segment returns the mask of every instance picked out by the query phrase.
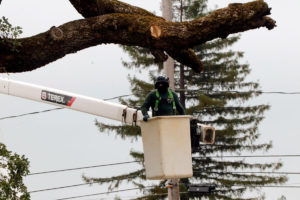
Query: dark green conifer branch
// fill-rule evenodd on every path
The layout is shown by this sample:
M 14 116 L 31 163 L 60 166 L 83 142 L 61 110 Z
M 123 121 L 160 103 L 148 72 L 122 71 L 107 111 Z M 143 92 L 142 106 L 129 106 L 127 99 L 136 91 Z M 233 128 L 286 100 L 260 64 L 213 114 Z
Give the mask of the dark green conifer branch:
M 108 178 L 93 178 L 82 175 L 83 180 L 87 183 L 93 184 L 97 183 L 98 184 L 108 183 L 110 184 L 109 189 L 110 190 L 117 188 L 124 182 L 132 182 L 132 181 L 137 179 L 138 180 L 140 179 L 144 180 L 146 179 L 145 175 L 145 171 L 143 168 L 142 170 L 138 170 L 133 172 L 117 176 L 113 176 Z
M 129 125 L 124 125 L 126 124 L 120 125 L 108 125 L 100 122 L 96 120 L 95 123 L 95 124 L 99 129 L 99 131 L 103 133 L 104 132 L 114 132 L 123 139 L 127 138 L 136 139 L 141 135 L 140 127 Z

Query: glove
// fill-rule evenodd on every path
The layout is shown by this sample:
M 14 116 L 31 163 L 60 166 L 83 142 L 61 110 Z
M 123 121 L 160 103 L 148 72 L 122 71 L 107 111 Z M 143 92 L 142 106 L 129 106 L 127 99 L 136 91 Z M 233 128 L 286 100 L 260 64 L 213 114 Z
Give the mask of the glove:
M 149 115 L 145 115 L 143 118 L 143 121 L 147 122 L 148 120 L 149 117 L 150 119 Z

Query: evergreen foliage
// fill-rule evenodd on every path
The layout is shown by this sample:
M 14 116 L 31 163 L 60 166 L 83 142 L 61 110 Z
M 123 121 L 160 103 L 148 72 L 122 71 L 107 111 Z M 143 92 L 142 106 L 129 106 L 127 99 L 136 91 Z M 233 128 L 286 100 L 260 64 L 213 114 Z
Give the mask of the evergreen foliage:
M 216 189 L 211 193 L 202 195 L 189 193 L 181 195 L 181 199 L 221 199 L 228 200 L 239 199 L 258 199 L 264 197 L 260 196 L 247 198 L 242 195 L 249 189 L 256 189 L 260 186 L 283 183 L 288 179 L 284 176 L 244 174 L 231 173 L 237 170 L 266 170 L 270 171 L 277 170 L 282 166 L 282 162 L 262 163 L 258 161 L 239 159 L 229 159 L 211 158 L 206 156 L 230 154 L 238 155 L 244 152 L 267 152 L 273 144 L 269 143 L 258 144 L 258 139 L 260 134 L 258 128 L 259 123 L 264 119 L 264 112 L 270 108 L 268 105 L 253 105 L 250 100 L 256 98 L 260 93 L 258 83 L 245 80 L 250 72 L 249 65 L 240 63 L 244 53 L 230 50 L 230 47 L 239 40 L 239 36 L 235 35 L 224 39 L 216 39 L 193 49 L 201 59 L 205 67 L 204 71 L 198 75 L 186 67 L 176 63 L 175 68 L 175 88 L 180 94 L 180 100 L 186 108 L 186 113 L 192 115 L 204 124 L 211 125 L 216 128 L 216 141 L 214 145 L 201 145 L 200 151 L 194 155 L 193 162 L 194 178 L 181 180 L 181 192 L 186 192 L 188 184 L 201 183 L 207 183 L 217 185 Z M 123 62 L 125 67 L 149 71 L 150 83 L 135 77 L 129 77 L 133 98 L 125 99 L 119 99 L 121 103 L 135 107 L 141 106 L 147 93 L 153 89 L 153 81 L 157 74 L 161 74 L 162 64 L 158 66 L 154 64 L 154 59 L 148 50 L 138 47 L 124 47 L 124 51 L 128 53 L 132 61 Z M 116 187 L 123 181 L 129 182 L 139 186 L 146 196 L 139 199 L 163 199 L 168 191 L 164 187 L 165 181 L 162 181 L 151 190 L 144 188 L 150 183 L 145 180 L 143 164 L 143 153 L 132 151 L 131 156 L 141 163 L 142 169 L 125 175 L 103 179 L 84 177 L 86 181 L 98 181 L 102 183 L 113 183 Z M 209 12 L 206 6 L 207 0 L 174 0 L 174 21 L 188 20 L 205 15 Z M 135 138 L 140 137 L 140 131 L 138 127 L 124 126 L 115 126 L 96 122 L 101 131 L 113 131 L 122 138 Z
M 27 176 L 29 172 L 28 168 L 29 164 L 29 162 L 24 156 L 20 156 L 16 154 L 12 154 L 11 152 L 7 150 L 5 145 L 1 143 L 0 144 L 0 200 L 29 200 L 30 196 L 28 192 L 26 187 L 23 182 L 23 176 Z

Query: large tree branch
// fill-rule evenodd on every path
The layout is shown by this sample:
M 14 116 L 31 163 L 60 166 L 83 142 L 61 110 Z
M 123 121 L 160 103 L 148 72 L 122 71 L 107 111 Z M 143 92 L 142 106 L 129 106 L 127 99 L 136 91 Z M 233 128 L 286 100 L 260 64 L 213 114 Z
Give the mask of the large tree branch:
M 73 53 L 82 49 L 101 44 L 112 43 L 126 45 L 131 45 L 166 51 L 178 61 L 188 65 L 196 71 L 199 71 L 199 65 L 195 65 L 185 58 L 191 58 L 196 57 L 188 49 L 192 47 L 220 37 L 225 38 L 228 34 L 240 32 L 261 27 L 266 27 L 271 30 L 276 24 L 271 18 L 266 17 L 270 12 L 270 10 L 265 2 L 261 1 L 255 1 L 250 3 L 230 5 L 229 7 L 218 10 L 205 17 L 188 22 L 179 23 L 167 22 L 160 18 L 150 16 L 146 16 L 126 14 L 111 14 L 79 20 L 67 23 L 57 28 L 53 27 L 48 31 L 32 37 L 17 40 L 23 44 L 18 48 L 18 52 L 11 51 L 8 45 L 0 45 L 0 66 L 5 67 L 7 72 L 21 72 L 33 70 L 65 56 L 66 54 Z M 178 56 L 177 51 L 180 50 L 184 56 Z
M 85 18 L 98 16 L 100 15 L 116 13 L 128 14 L 132 14 L 146 16 L 158 17 L 156 16 L 150 12 L 141 8 L 130 5 L 116 0 L 69 0 L 76 10 Z M 164 52 L 164 51 L 156 49 L 151 49 L 151 53 L 155 58 L 155 62 L 159 63 L 165 61 L 169 58 L 168 57 Z
M 116 13 L 131 14 L 146 16 L 151 16 L 155 17 L 155 15 L 148 11 L 144 9 L 127 4 L 116 0 L 69 0 L 70 2 L 79 13 L 85 18 L 98 16 L 100 15 Z

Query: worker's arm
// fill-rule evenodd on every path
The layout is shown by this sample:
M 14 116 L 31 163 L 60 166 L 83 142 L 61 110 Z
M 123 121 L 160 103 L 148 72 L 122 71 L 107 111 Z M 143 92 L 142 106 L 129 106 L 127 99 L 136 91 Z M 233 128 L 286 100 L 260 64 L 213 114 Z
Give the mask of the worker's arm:
M 149 119 L 148 111 L 151 106 L 152 100 L 152 93 L 149 93 L 146 98 L 142 106 L 141 105 L 141 110 L 144 117 L 143 120 L 146 121 L 147 121 L 148 117 Z
M 179 115 L 185 115 L 185 111 L 184 108 L 180 102 L 178 97 L 176 93 L 173 92 L 174 99 L 176 107 L 177 112 L 178 110 Z

